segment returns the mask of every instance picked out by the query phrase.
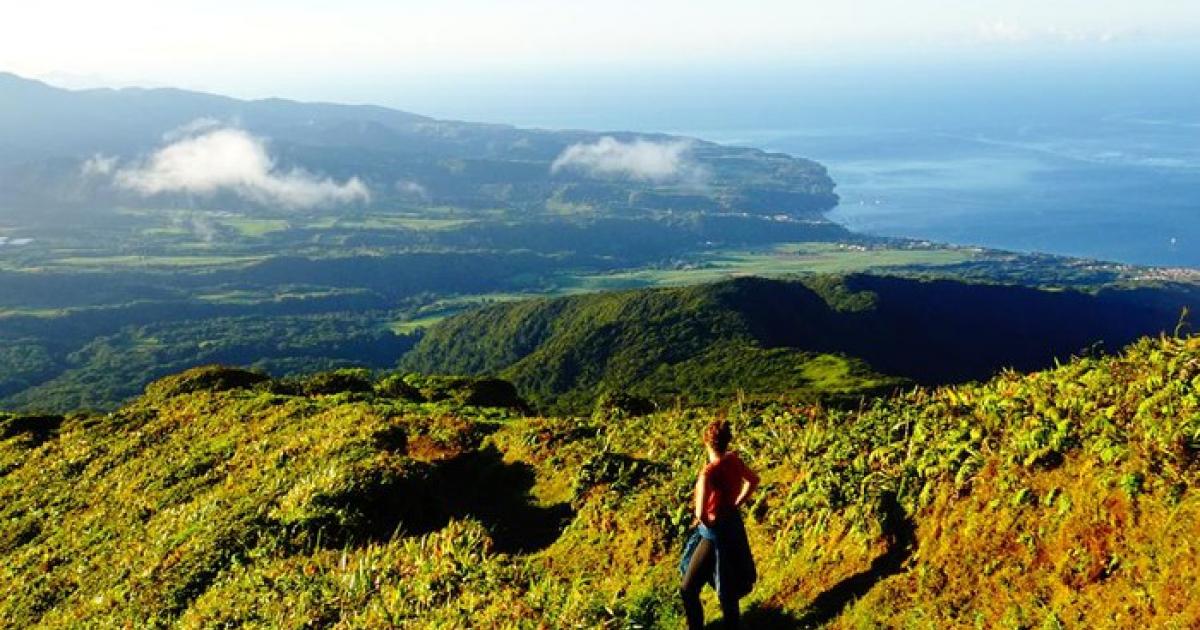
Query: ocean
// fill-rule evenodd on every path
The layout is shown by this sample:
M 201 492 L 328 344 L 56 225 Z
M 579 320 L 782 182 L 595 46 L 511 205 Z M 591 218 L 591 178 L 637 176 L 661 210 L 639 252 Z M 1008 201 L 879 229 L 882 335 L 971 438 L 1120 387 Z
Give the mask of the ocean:
M 791 129 L 739 133 L 734 130 L 701 130 L 692 135 L 809 157 L 827 165 L 842 201 L 829 217 L 854 230 L 875 235 L 898 236 L 1027 252 L 1042 252 L 1138 264 L 1200 268 L 1200 124 L 1181 121 L 1129 119 L 1112 121 L 1083 131 L 1046 126 L 1023 128 L 1007 134 L 998 131 L 949 133 L 935 130 L 856 130 L 822 131 Z
M 940 58 L 891 65 L 780 67 L 747 72 L 698 68 L 671 75 L 569 76 L 483 86 L 463 82 L 462 94 L 415 108 L 436 115 L 544 127 L 679 133 L 718 142 L 753 146 L 814 159 L 828 166 L 843 201 L 830 217 L 859 232 L 1030 252 L 1042 252 L 1138 264 L 1200 268 L 1200 62 L 1200 47 L 1160 48 L 1139 45 L 958 62 Z

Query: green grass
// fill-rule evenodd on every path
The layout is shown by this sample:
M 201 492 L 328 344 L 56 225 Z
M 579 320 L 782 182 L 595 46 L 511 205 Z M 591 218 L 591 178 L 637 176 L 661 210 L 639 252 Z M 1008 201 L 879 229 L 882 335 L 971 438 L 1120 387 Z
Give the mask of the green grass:
M 64 308 L 33 308 L 11 307 L 0 307 L 0 318 L 12 316 L 24 316 L 44 318 L 57 317 L 68 313 L 72 309 Z
M 140 234 L 145 237 L 151 238 L 168 237 L 187 237 L 192 235 L 192 231 L 183 226 L 176 225 L 170 226 L 147 228 L 141 230 Z
M 100 256 L 69 256 L 56 258 L 47 264 L 48 267 L 64 267 L 76 269 L 125 269 L 142 267 L 147 268 L 197 268 L 241 265 L 264 260 L 266 256 L 209 255 L 203 256 L 170 256 L 152 255 L 148 256 L 128 255 L 104 255 Z
M 196 294 L 195 299 L 205 302 L 244 305 L 276 302 L 292 299 L 307 299 L 324 298 L 341 295 L 353 295 L 365 292 L 360 289 L 315 288 L 310 290 L 277 288 L 272 290 L 230 290 L 208 291 Z
M 408 215 L 370 215 L 360 218 L 327 217 L 307 223 L 308 229 L 327 229 L 386 230 L 404 229 L 411 230 L 443 230 L 456 228 L 475 223 L 474 219 L 447 218 L 441 217 L 428 217 Z
M 831 243 L 782 243 L 764 249 L 742 250 L 725 250 L 697 255 L 694 261 L 686 263 L 683 268 L 661 269 L 638 269 L 601 274 L 563 275 L 560 281 L 560 293 L 567 294 L 619 289 L 699 284 L 740 276 L 776 277 L 802 274 L 847 273 L 884 270 L 915 265 L 938 266 L 957 264 L 974 259 L 976 254 L 968 250 L 949 248 L 913 249 L 869 248 Z
M 418 330 L 426 329 L 449 317 L 473 308 L 493 304 L 524 300 L 540 296 L 544 294 L 534 293 L 495 292 L 454 296 L 439 299 L 418 309 L 414 312 L 406 313 L 404 318 L 394 320 L 387 325 L 395 334 L 408 334 Z
M 861 366 L 840 356 L 824 354 L 807 359 L 800 367 L 801 376 L 807 381 L 808 388 L 817 393 L 849 393 L 868 391 L 872 388 L 887 386 L 891 381 L 864 373 Z
M 474 219 L 431 218 L 411 217 L 385 217 L 380 219 L 383 226 L 395 226 L 415 230 L 442 230 L 460 227 L 474 223 Z
M 265 218 L 257 218 L 224 211 L 209 211 L 185 209 L 134 209 L 126 208 L 115 211 L 117 215 L 145 220 L 153 224 L 149 227 L 143 228 L 138 232 L 145 237 L 183 237 L 195 235 L 196 231 L 193 222 L 201 221 L 211 226 L 220 226 L 228 229 L 240 236 L 248 238 L 258 238 L 271 233 L 288 229 L 292 223 L 288 219 Z
M 435 314 L 403 320 L 394 321 L 388 324 L 389 329 L 398 334 L 408 334 L 418 330 L 423 330 L 435 324 L 445 318 L 455 313 L 455 311 L 448 311 L 443 313 Z
M 232 218 L 221 218 L 220 223 L 237 231 L 241 236 L 253 238 L 260 237 L 270 233 L 285 230 L 290 227 L 290 222 L 282 219 L 257 219 L 245 217 L 236 217 Z
M 488 293 L 442 299 L 425 309 L 428 313 L 410 319 L 394 321 L 391 328 L 399 334 L 429 327 L 448 317 L 482 304 L 542 297 L 556 297 L 626 289 L 693 285 L 704 284 L 739 276 L 781 277 L 804 274 L 843 273 L 904 267 L 912 265 L 951 265 L 973 259 L 977 254 L 964 249 L 876 249 L 862 250 L 833 243 L 781 243 L 764 249 L 744 250 L 724 250 L 700 255 L 685 269 L 644 268 L 605 273 L 563 272 L 554 275 L 553 287 L 545 291 Z

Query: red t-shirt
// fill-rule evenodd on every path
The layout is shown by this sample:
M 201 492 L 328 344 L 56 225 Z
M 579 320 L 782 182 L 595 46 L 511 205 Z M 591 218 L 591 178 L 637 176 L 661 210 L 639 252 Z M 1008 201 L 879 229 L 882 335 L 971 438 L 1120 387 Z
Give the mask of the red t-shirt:
M 705 520 L 710 523 L 723 514 L 736 509 L 735 502 L 743 486 L 743 482 L 757 477 L 734 452 L 729 452 L 716 461 L 707 464 L 701 473 L 706 481 L 708 492 L 704 499 L 703 509 Z

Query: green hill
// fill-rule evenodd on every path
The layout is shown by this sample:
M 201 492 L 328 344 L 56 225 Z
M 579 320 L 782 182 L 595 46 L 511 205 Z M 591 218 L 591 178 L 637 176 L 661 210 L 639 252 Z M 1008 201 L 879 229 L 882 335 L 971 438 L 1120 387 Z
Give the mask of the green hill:
M 515 410 L 475 407 L 472 381 L 367 381 L 361 372 L 338 373 L 282 383 L 237 370 L 208 368 L 157 381 L 142 397 L 108 416 L 0 417 L 0 618 L 7 627 L 679 627 L 675 563 L 688 522 L 688 495 L 702 455 L 696 435 L 711 413 L 689 409 L 635 417 L 616 411 L 583 420 L 521 417 Z M 1117 357 L 1079 359 L 1028 377 L 1009 371 L 984 384 L 925 389 L 849 411 L 795 403 L 731 409 L 740 452 L 765 480 L 746 518 L 762 579 L 744 604 L 751 627 L 1171 627 L 1195 627 L 1200 611 L 1192 595 L 1200 585 L 1200 503 L 1196 458 L 1200 443 L 1200 338 L 1144 339 Z M 504 392 L 483 382 L 477 391 Z
M 1174 330 L 1182 309 L 1200 303 L 1194 288 L 1107 289 L 1091 293 L 1042 290 L 1024 287 L 864 275 L 807 277 L 792 281 L 743 278 L 710 285 L 606 293 L 502 304 L 456 316 L 434 326 L 400 364 L 406 369 L 430 373 L 495 374 L 512 381 L 529 400 L 549 410 L 580 411 L 605 391 L 670 400 L 708 401 L 742 392 L 752 396 L 849 397 L 888 389 L 906 380 L 932 384 L 988 378 L 1002 368 L 1039 369 L 1098 345 L 1118 348 L 1140 336 Z

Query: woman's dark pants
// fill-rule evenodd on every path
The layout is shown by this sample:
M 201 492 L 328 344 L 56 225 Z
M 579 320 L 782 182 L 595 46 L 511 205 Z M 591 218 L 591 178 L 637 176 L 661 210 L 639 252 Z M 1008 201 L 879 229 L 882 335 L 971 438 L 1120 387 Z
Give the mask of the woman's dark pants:
M 716 564 L 715 543 L 703 537 L 692 555 L 680 589 L 689 630 L 697 630 L 703 628 L 703 611 L 700 599 L 700 594 L 703 587 L 713 576 Z M 740 625 L 739 601 L 734 598 L 727 598 L 720 601 L 723 617 L 724 628 L 735 629 Z

